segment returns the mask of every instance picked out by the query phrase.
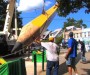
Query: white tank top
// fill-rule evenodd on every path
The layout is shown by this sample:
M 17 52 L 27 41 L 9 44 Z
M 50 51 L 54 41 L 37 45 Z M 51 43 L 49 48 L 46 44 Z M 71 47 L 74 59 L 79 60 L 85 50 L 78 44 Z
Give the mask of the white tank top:
M 58 61 L 59 60 L 59 56 L 58 56 L 57 52 L 56 48 L 57 50 L 58 45 L 52 42 L 41 42 L 41 45 L 46 48 L 46 54 L 47 60 L 52 61 Z

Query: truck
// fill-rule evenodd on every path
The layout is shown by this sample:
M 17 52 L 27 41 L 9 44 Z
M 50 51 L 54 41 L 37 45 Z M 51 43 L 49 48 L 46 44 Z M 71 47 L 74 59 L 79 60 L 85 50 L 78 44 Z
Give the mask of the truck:
M 6 15 L 4 26 L 2 31 L 0 31 L 0 55 L 4 55 L 11 52 L 11 50 L 13 47 L 16 41 L 18 36 L 17 33 L 17 28 L 11 28 L 11 25 L 14 11 L 15 7 L 15 0 L 9 0 L 9 3 L 7 4 Z M 16 22 L 16 17 L 15 20 Z M 19 30 L 21 29 L 20 27 Z M 17 27 L 16 25 L 15 27 Z

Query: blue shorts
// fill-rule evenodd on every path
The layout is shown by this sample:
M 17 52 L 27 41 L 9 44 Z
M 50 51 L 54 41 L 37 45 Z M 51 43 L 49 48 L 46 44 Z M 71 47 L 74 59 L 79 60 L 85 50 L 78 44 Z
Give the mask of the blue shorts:
M 66 65 L 69 66 L 75 67 L 76 63 L 75 60 L 77 59 L 73 58 L 68 58 L 66 61 Z

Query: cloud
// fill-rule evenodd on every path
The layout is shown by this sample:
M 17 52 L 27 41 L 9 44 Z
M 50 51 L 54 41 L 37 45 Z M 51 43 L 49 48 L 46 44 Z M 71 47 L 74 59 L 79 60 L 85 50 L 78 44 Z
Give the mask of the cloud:
M 28 11 L 42 7 L 44 3 L 43 0 L 20 0 L 20 1 L 19 5 L 17 9 L 19 11 Z
M 30 11 L 35 9 L 42 8 L 44 4 L 44 0 L 20 0 L 20 1 L 17 8 L 18 11 Z M 52 3 L 50 1 L 46 1 L 45 4 L 45 6 L 47 6 Z

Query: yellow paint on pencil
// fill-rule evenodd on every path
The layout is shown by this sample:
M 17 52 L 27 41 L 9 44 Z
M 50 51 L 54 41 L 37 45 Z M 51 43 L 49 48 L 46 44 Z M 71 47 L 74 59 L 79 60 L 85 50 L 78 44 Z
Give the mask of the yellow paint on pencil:
M 47 10 L 45 14 L 42 14 L 30 22 L 35 26 L 39 26 L 40 27 L 44 25 L 45 22 L 46 24 L 46 21 L 52 16 L 50 15 L 54 15 L 52 14 L 56 12 L 54 11 L 56 11 L 58 7 L 54 5 L 53 7 L 52 7 L 48 10 Z

